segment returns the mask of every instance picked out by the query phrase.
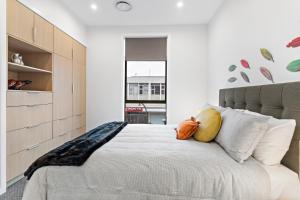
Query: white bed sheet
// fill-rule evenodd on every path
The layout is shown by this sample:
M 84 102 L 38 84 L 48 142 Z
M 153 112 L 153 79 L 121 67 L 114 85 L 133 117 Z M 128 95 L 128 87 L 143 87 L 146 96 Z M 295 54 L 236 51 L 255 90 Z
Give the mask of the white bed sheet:
M 202 200 L 206 199 L 223 200 L 269 200 L 270 190 L 270 181 L 267 172 L 252 158 L 241 164 L 234 161 L 217 143 L 201 143 L 194 140 L 182 141 L 176 140 L 176 134 L 173 126 L 145 125 L 128 125 L 114 138 L 108 143 L 94 152 L 84 165 L 79 167 L 62 167 L 54 166 L 42 168 L 36 171 L 26 186 L 23 200 L 142 200 Z
M 268 166 L 261 164 L 261 166 L 265 169 L 268 174 L 270 178 L 271 190 L 271 199 L 274 200 L 299 200 L 300 198 L 300 187 L 299 178 L 297 174 L 283 165 L 269 166 Z

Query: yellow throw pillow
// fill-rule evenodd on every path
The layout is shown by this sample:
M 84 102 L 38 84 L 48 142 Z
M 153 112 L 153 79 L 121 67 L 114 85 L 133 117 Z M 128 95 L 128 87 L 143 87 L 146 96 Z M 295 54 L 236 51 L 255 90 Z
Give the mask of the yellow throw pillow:
M 212 108 L 207 108 L 209 109 L 204 110 L 196 116 L 196 119 L 200 121 L 201 124 L 200 125 L 198 129 L 194 135 L 194 138 L 199 141 L 204 142 L 209 142 L 213 140 L 217 135 L 221 127 L 222 121 L 221 113 L 216 110 Z

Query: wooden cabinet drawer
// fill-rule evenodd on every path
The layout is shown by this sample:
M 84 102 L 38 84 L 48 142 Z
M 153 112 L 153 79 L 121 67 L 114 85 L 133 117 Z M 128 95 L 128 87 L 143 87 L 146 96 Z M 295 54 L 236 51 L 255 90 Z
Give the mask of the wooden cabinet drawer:
M 51 150 L 52 146 L 52 140 L 51 140 L 35 146 L 34 146 L 30 149 L 25 150 L 21 152 L 11 155 L 7 156 L 7 181 L 8 181 L 24 173 L 31 164 L 38 158 L 46 153 Z
M 52 140 L 52 149 L 54 149 L 60 146 L 66 142 L 70 141 L 71 139 L 71 131 L 66 133 L 65 133 L 57 137 Z
M 76 128 L 84 127 L 85 125 L 85 114 L 79 114 L 81 115 L 77 115 L 73 116 L 73 129 L 78 129 Z
M 43 123 L 52 121 L 52 104 L 48 104 L 46 105 L 23 106 L 15 107 L 7 107 L 7 131 L 9 131 L 28 127 L 29 128 Z
M 48 122 L 48 123 L 41 124 L 31 128 L 26 128 L 7 132 L 7 155 L 9 155 L 28 149 L 30 149 L 36 145 L 44 142 L 48 140 L 52 139 L 52 122 Z
M 82 135 L 86 132 L 86 128 L 84 127 L 79 127 L 81 128 L 77 128 L 72 131 L 71 138 L 73 139 L 78 137 Z
M 53 124 L 53 137 L 56 137 L 64 134 L 68 132 L 72 131 L 72 117 L 67 118 L 54 121 Z
M 23 91 L 8 91 L 7 94 L 7 106 L 14 106 L 31 105 L 48 104 L 52 103 L 52 94 L 51 92 L 47 92 Z

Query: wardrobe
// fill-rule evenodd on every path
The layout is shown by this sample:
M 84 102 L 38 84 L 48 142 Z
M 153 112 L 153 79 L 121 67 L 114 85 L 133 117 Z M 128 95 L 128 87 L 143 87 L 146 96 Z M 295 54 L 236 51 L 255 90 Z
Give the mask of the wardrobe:
M 13 182 L 21 177 L 24 172 L 37 158 L 68 141 L 85 133 L 86 119 L 85 120 L 86 106 L 86 47 L 27 7 L 16 0 L 7 0 L 7 16 L 8 80 L 13 83 L 15 81 L 31 81 L 31 83 L 21 88 L 11 87 L 7 89 L 7 140 L 7 179 L 8 183 Z M 18 63 L 15 57 L 22 56 L 23 63 Z

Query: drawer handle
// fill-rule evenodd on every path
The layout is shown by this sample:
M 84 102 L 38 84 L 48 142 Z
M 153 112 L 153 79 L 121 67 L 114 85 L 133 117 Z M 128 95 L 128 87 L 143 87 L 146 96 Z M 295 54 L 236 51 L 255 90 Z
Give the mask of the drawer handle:
M 41 94 L 39 92 L 29 91 L 27 91 L 27 94 Z
M 59 119 L 57 120 L 62 121 L 68 119 L 70 117 L 66 117 L 64 118 Z
M 68 132 L 66 132 L 62 134 L 57 137 L 62 137 L 68 134 Z
M 32 146 L 28 148 L 27 147 L 27 151 L 35 149 L 39 147 L 40 145 L 41 144 L 36 144 Z
M 41 126 L 43 123 L 39 124 L 31 126 L 28 126 L 25 128 L 29 129 Z
M 40 106 L 38 105 L 27 105 L 27 107 L 31 107 L 29 108 Z

